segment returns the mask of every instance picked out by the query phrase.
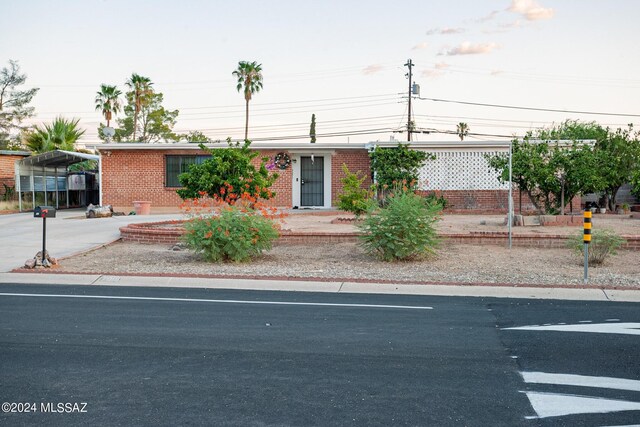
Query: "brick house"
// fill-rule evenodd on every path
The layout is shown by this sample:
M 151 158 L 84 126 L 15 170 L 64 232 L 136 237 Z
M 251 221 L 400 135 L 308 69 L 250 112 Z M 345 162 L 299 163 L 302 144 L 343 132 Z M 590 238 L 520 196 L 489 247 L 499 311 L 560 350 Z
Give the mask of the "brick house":
M 181 201 L 176 192 L 179 187 L 177 176 L 191 164 L 202 161 L 207 155 L 194 143 L 159 144 L 113 143 L 96 146 L 100 156 L 101 204 L 111 204 L 118 211 L 131 211 L 135 201 L 150 201 L 153 213 L 176 211 Z M 277 197 L 270 203 L 277 207 L 326 208 L 335 207 L 343 186 L 341 180 L 344 176 L 341 165 L 346 164 L 351 172 L 361 171 L 368 176 L 365 185 L 371 185 L 369 153 L 375 146 L 392 148 L 398 145 L 397 141 L 362 143 L 314 143 L 253 142 L 250 147 L 273 160 L 278 154 L 286 154 L 291 162 L 287 168 L 279 170 L 280 176 L 273 187 Z M 411 149 L 427 151 L 436 155 L 436 159 L 427 161 L 419 172 L 419 189 L 425 193 L 435 192 L 444 196 L 448 201 L 448 211 L 463 213 L 506 213 L 508 208 L 508 184 L 500 183 L 495 172 L 489 169 L 485 155 L 508 152 L 509 142 L 465 142 L 411 142 Z M 514 191 L 514 211 L 532 211 L 533 207 L 528 198 Z M 580 210 L 579 199 L 574 202 L 574 210 Z M 212 148 L 226 146 L 222 144 L 210 144 Z
M 100 145 L 96 147 L 100 155 L 101 204 L 111 204 L 116 211 L 131 211 L 134 201 L 150 201 L 153 212 L 175 212 L 182 201 L 175 191 L 180 187 L 177 176 L 191 164 L 203 161 L 208 154 L 192 143 L 160 144 L 118 143 Z M 269 202 L 276 207 L 327 208 L 333 207 L 342 189 L 341 179 L 344 175 L 341 165 L 346 164 L 351 171 L 361 171 L 370 176 L 368 152 L 364 144 L 321 143 L 288 143 L 256 142 L 251 144 L 251 149 L 259 151 L 261 157 L 268 157 L 273 160 L 279 153 L 281 158 L 288 156 L 290 163 L 286 168 L 277 170 L 280 176 L 272 188 L 277 196 Z M 222 144 L 209 144 L 211 148 L 227 146 Z M 368 178 L 366 185 L 372 183 Z

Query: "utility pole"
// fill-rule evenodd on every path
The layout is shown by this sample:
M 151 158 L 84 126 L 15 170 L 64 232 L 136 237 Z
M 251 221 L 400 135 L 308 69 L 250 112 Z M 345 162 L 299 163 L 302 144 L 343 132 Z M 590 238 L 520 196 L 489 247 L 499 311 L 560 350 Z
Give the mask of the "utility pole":
M 412 127 L 411 119 L 412 115 L 411 107 L 412 87 L 412 70 L 413 64 L 411 59 L 408 59 L 407 63 L 403 65 L 408 67 L 409 71 L 406 75 L 409 79 L 408 102 L 408 111 L 407 134 L 407 141 L 411 141 Z

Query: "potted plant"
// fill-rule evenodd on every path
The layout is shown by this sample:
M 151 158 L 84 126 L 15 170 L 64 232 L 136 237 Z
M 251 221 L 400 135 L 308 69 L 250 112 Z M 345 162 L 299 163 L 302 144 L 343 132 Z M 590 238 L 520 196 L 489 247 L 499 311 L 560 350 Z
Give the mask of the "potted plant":
M 629 214 L 630 212 L 630 207 L 628 203 L 623 203 L 621 206 L 622 214 Z
M 604 207 L 600 207 L 599 210 L 600 214 L 605 214 L 606 212 L 606 208 Z

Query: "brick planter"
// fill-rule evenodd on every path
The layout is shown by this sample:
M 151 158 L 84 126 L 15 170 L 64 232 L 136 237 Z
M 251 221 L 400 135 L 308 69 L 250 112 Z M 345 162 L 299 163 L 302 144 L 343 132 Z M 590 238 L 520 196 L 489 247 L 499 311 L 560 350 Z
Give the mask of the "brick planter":
M 176 244 L 185 232 L 181 225 L 184 221 L 166 221 L 162 222 L 133 224 L 120 228 L 122 241 L 152 244 L 164 244 L 169 245 Z M 318 244 L 348 242 L 353 242 L 357 241 L 358 232 L 341 233 L 321 232 L 299 232 L 286 230 L 281 232 L 281 236 L 275 244 Z M 470 233 L 462 233 L 440 234 L 442 238 L 450 242 L 465 244 L 505 246 L 508 242 L 508 232 L 472 232 Z M 549 248 L 565 248 L 568 240 L 568 235 L 552 234 L 541 235 L 532 233 L 522 234 L 512 234 L 512 245 L 518 247 Z M 640 251 L 640 235 L 622 235 L 626 242 L 621 249 Z

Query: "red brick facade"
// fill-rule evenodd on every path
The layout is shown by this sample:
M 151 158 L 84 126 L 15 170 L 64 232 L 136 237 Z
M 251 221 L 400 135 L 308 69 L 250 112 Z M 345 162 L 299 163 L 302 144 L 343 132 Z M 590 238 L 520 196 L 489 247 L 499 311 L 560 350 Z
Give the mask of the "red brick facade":
M 112 146 L 101 150 L 102 164 L 102 203 L 113 205 L 114 210 L 128 212 L 132 210 L 134 201 L 150 201 L 152 213 L 176 212 L 182 201 L 176 193 L 177 187 L 167 187 L 165 173 L 167 155 L 203 155 L 207 153 L 198 149 L 162 147 L 151 149 L 139 149 L 132 147 L 121 149 Z M 364 186 L 372 185 L 368 152 L 365 148 L 340 148 L 319 146 L 316 155 L 325 157 L 326 161 L 330 160 L 331 204 L 336 207 L 338 197 L 343 189 L 342 180 L 345 174 L 342 168 L 344 163 L 353 174 L 359 171 L 366 176 Z M 437 192 L 448 200 L 447 213 L 474 213 L 497 214 L 506 213 L 508 205 L 508 190 L 450 190 Z M 271 189 L 277 194 L 269 203 L 273 207 L 290 208 L 293 204 L 293 184 L 295 164 L 293 162 L 288 168 L 276 170 L 280 176 Z M 301 156 L 310 155 L 310 149 L 292 150 L 272 148 L 261 148 L 259 157 L 254 160 L 257 165 L 264 156 L 273 159 L 278 152 L 286 152 L 294 162 Z M 515 213 L 533 213 L 535 209 L 527 195 L 514 190 L 513 195 Z M 580 197 L 576 197 L 573 202 L 573 209 L 576 213 L 581 207 Z
M 342 150 L 336 152 L 332 159 L 331 170 L 332 204 L 337 206 L 337 200 L 343 189 L 342 179 L 346 176 L 343 170 L 343 164 L 346 165 L 351 173 L 355 173 L 360 172 L 367 177 L 363 184 L 366 188 L 372 185 L 369 156 L 367 150 Z
M 0 196 L 4 195 L 5 192 L 5 188 L 3 184 L 5 184 L 10 187 L 15 187 L 15 163 L 21 160 L 25 157 L 24 155 L 0 154 Z
M 181 202 L 175 187 L 167 187 L 165 173 L 167 155 L 203 155 L 207 153 L 199 150 L 169 149 L 141 150 L 129 149 L 125 150 L 107 149 L 102 152 L 102 203 L 112 205 L 115 210 L 127 212 L 133 210 L 133 202 L 139 200 L 150 201 L 152 212 L 176 211 Z M 331 200 L 335 202 L 343 187 L 341 180 L 344 176 L 341 165 L 346 164 L 350 171 L 360 171 L 367 175 L 366 186 L 371 185 L 367 150 L 359 150 L 334 150 L 331 159 Z M 292 205 L 292 165 L 286 169 L 277 170 L 280 176 L 271 189 L 277 194 L 268 204 L 289 209 Z M 293 159 L 296 154 L 283 150 L 262 150 L 253 163 L 259 164 L 261 158 L 266 157 L 273 159 L 277 153 L 284 151 Z

